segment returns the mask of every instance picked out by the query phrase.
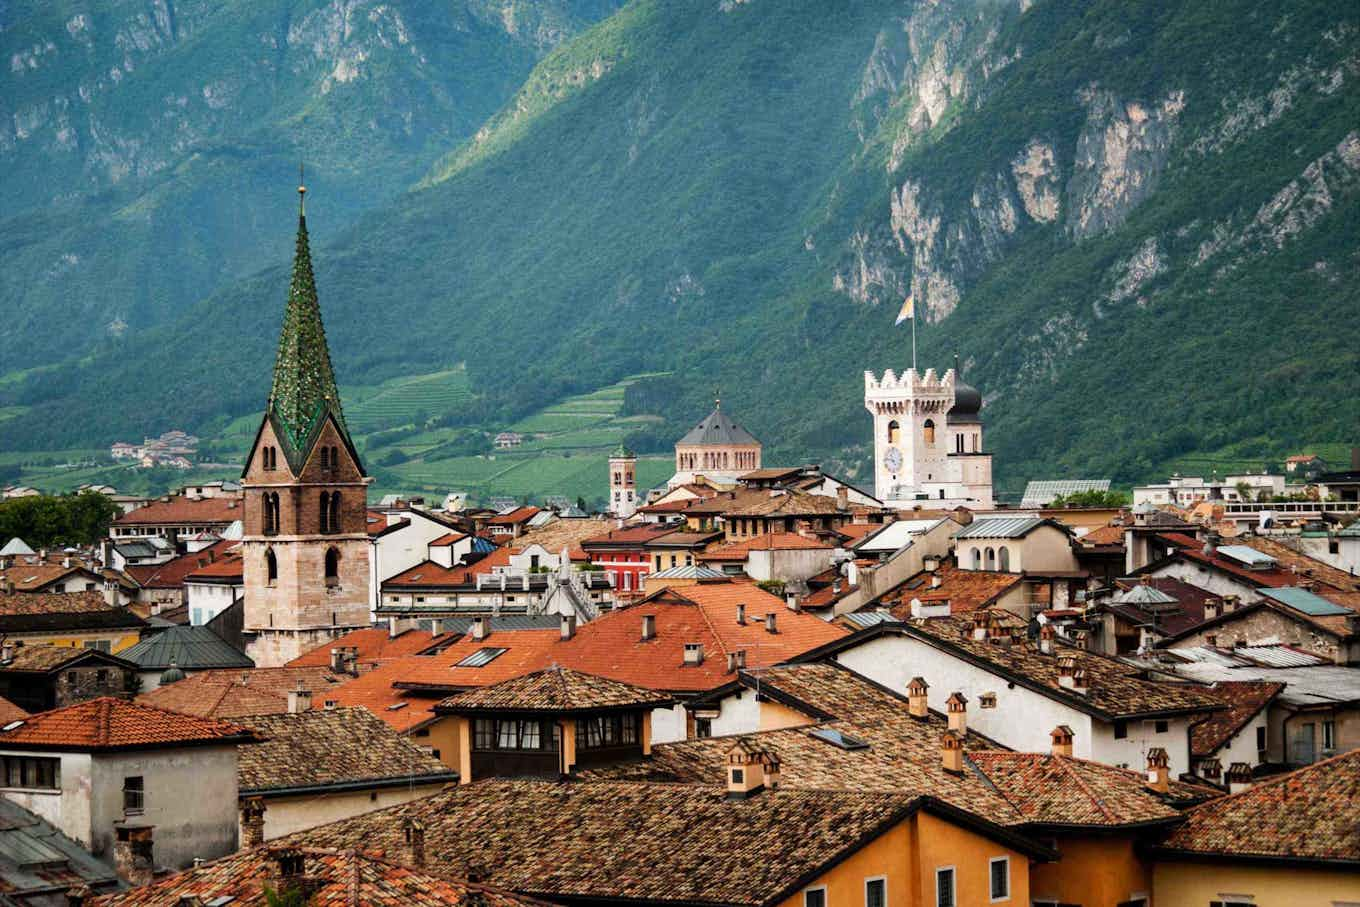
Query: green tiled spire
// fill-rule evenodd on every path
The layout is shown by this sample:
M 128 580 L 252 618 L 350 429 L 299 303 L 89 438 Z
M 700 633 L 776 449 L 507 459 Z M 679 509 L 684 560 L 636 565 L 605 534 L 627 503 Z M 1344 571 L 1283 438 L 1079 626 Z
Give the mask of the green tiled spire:
M 305 216 L 305 187 L 299 186 L 300 205 L 295 255 L 268 406 L 268 412 L 295 467 L 304 459 L 328 412 L 333 415 L 341 430 L 347 433 L 325 335 L 311 262 Z

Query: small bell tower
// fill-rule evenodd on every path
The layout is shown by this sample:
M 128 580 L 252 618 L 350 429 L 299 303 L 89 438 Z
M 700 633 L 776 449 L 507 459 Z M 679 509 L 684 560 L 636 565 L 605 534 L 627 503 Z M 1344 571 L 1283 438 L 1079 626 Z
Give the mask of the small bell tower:
M 636 484 L 636 469 L 637 457 L 633 451 L 621 444 L 609 457 L 609 514 L 620 519 L 627 519 L 636 512 L 638 504 Z

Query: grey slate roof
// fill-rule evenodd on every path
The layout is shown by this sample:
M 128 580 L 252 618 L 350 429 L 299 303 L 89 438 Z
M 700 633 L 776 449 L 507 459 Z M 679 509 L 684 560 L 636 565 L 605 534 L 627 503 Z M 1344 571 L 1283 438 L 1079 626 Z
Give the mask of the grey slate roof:
M 973 522 L 954 533 L 954 539 L 969 538 L 1021 538 L 1046 521 L 1037 516 L 1016 516 L 1012 517 L 989 517 L 977 518 Z
M 1113 599 L 1114 603 L 1121 604 L 1148 605 L 1171 604 L 1175 603 L 1179 600 L 1148 584 L 1141 583 L 1126 591 L 1122 592 Z
M 27 556 L 37 553 L 32 549 L 19 537 L 14 537 L 0 549 L 0 556 Z
M 1262 588 L 1259 593 L 1269 598 L 1303 613 L 1313 616 L 1343 616 L 1351 613 L 1351 609 L 1340 606 L 1319 596 L 1305 588 L 1298 587 Z
M 0 799 L 0 892 L 0 904 L 65 904 L 64 891 L 49 902 L 42 892 L 85 884 L 101 894 L 122 888 L 112 868 L 97 859 L 77 843 L 64 835 L 53 825 L 8 800 Z
M 232 668 L 254 668 L 253 660 L 221 639 L 209 628 L 202 626 L 176 626 L 155 634 L 120 652 L 118 656 L 135 663 L 143 670 L 163 669 L 169 667 L 172 662 L 185 671 Z
M 648 577 L 652 579 L 723 579 L 726 575 L 720 571 L 701 565 L 689 564 L 691 565 L 680 565 L 657 572 L 649 573 Z
M 678 441 L 676 445 L 757 445 L 759 441 L 719 408 L 715 408 L 712 412 Z

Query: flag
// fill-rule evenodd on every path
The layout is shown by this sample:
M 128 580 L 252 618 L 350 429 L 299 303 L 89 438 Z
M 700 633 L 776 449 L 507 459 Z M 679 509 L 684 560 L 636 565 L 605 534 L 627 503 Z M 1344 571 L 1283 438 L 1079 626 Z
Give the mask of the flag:
M 905 321 L 914 320 L 914 303 L 913 298 L 909 296 L 905 301 L 895 321 L 895 325 L 899 325 Z

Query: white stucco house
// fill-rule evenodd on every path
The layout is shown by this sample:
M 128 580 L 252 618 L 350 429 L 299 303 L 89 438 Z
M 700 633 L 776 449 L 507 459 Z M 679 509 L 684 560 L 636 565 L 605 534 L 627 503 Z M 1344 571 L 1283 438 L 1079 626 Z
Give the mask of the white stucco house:
M 12 721 L 0 728 L 0 796 L 43 818 L 106 862 L 115 862 L 114 843 L 120 829 L 133 828 L 153 839 L 155 866 L 179 869 L 191 865 L 195 858 L 215 859 L 237 848 L 237 746 L 256 742 L 255 734 L 235 724 L 185 715 L 108 696 Z

